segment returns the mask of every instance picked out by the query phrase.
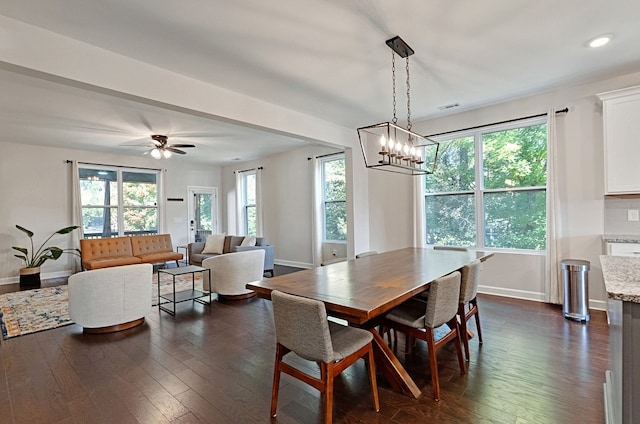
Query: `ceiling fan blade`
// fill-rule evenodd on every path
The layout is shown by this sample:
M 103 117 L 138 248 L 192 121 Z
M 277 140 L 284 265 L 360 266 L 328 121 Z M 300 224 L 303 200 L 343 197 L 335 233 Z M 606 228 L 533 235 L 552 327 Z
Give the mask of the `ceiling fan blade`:
M 166 147 L 163 149 L 174 153 L 185 155 L 187 153 L 181 150 L 177 149 L 176 149 L 172 147 Z
M 172 144 L 167 147 L 176 148 L 192 148 L 196 147 L 195 145 L 191 144 Z

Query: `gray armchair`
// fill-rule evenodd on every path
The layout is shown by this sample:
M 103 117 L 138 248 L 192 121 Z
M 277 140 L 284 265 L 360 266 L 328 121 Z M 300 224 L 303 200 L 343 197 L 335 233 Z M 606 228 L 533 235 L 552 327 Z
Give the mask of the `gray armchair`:
M 236 246 L 234 251 L 237 252 L 256 250 L 265 250 L 264 267 L 264 273 L 270 272 L 272 278 L 274 275 L 274 245 L 265 245 L 263 246 Z

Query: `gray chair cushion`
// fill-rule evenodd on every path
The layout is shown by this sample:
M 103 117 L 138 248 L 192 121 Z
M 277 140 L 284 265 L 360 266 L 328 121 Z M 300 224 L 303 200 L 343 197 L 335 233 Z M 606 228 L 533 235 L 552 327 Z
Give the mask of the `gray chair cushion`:
M 277 341 L 304 359 L 323 362 L 339 361 L 371 342 L 373 336 L 369 331 L 341 325 L 327 320 L 326 309 L 322 302 L 276 291 L 272 291 L 271 295 Z
M 373 336 L 369 331 L 353 327 L 346 326 L 330 321 L 329 322 L 329 327 L 334 355 L 334 361 L 340 361 L 372 341 Z

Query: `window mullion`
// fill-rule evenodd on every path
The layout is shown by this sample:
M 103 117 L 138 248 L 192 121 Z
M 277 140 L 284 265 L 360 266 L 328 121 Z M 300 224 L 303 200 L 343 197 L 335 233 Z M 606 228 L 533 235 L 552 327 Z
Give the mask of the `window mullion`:
M 484 233 L 485 229 L 484 220 L 484 164 L 483 157 L 482 132 L 478 132 L 474 134 L 475 158 L 476 177 L 475 192 L 475 206 L 476 228 L 476 246 L 480 248 L 484 248 Z
M 118 195 L 117 215 L 118 227 L 118 236 L 125 236 L 124 210 L 124 201 L 123 186 L 124 188 L 123 180 L 123 176 L 122 169 L 117 170 L 118 179 L 117 177 Z

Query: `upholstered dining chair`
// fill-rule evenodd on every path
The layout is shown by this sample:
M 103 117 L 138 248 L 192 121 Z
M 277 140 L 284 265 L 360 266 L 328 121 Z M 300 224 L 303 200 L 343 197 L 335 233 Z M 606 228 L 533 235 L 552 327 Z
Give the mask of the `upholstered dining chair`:
M 372 334 L 367 330 L 341 325 L 328 321 L 325 307 L 322 302 L 273 290 L 271 295 L 277 343 L 272 392 L 271 409 L 271 416 L 276 417 L 280 377 L 281 371 L 308 384 L 320 391 L 324 398 L 324 423 L 332 423 L 333 390 L 334 378 L 360 358 L 366 358 L 371 387 L 374 409 L 379 412 L 379 403 L 372 344 Z M 320 368 L 320 378 L 305 373 L 283 361 L 284 356 L 292 353 L 307 360 L 316 362 Z
M 376 251 L 365 251 L 367 252 L 362 252 L 356 255 L 355 257 L 356 259 L 365 257 L 370 256 L 376 255 L 379 253 Z
M 467 322 L 474 315 L 476 324 L 479 345 L 483 344 L 479 313 L 476 296 L 477 294 L 481 264 L 481 260 L 476 260 L 462 268 L 461 277 L 461 285 L 459 301 L 458 314 L 460 325 L 461 336 L 464 346 L 466 360 L 469 361 L 470 356 L 468 338 L 469 340 L 469 333 L 467 329 Z
M 426 341 L 428 349 L 434 399 L 439 402 L 440 396 L 440 390 L 437 357 L 437 352 L 449 342 L 454 341 L 457 352 L 461 375 L 466 372 L 460 337 L 460 327 L 457 318 L 461 276 L 460 272 L 456 271 L 431 282 L 427 302 L 413 298 L 388 312 L 385 317 L 385 324 L 407 335 L 406 341 L 407 345 L 414 338 Z M 435 341 L 434 330 L 446 323 L 450 330 L 439 339 Z

